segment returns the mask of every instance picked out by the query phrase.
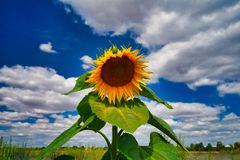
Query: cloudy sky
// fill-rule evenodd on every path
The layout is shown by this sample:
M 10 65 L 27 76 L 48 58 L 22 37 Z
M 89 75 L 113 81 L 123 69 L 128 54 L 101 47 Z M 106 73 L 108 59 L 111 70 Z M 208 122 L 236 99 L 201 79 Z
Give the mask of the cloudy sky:
M 75 108 L 78 103 L 90 90 L 85 90 L 70 96 L 64 96 L 60 94 L 69 90 L 74 85 L 76 78 L 83 73 L 92 69 L 92 60 L 113 42 L 117 45 L 130 45 L 138 49 L 145 54 L 145 59 L 150 62 L 150 70 L 154 72 L 148 85 L 162 98 L 173 105 L 174 110 L 168 110 L 161 105 L 151 101 L 145 100 L 146 105 L 156 115 L 166 120 L 174 129 L 177 134 L 183 138 L 186 145 L 194 142 L 215 143 L 220 140 L 227 144 L 240 140 L 240 13 L 240 0 L 211 0 L 193 1 L 185 0 L 179 1 L 151 0 L 147 1 L 141 0 L 101 0 L 97 1 L 91 0 L 66 0 L 16 1 L 8 0 L 0 2 L 0 131 L 0 135 L 6 137 L 12 136 L 14 142 L 19 143 L 25 141 L 32 146 L 41 146 L 46 145 L 60 133 L 74 123 L 78 118 Z M 102 146 L 106 145 L 100 137 L 90 132 L 82 132 L 67 144 L 69 145 Z M 135 133 L 140 144 L 148 143 L 148 133 L 156 129 L 149 126 L 142 126 Z M 106 126 L 103 130 L 110 136 L 110 126 Z

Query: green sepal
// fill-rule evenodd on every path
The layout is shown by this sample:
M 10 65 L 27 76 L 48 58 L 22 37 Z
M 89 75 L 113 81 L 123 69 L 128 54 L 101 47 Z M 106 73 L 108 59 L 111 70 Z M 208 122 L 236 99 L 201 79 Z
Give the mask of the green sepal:
M 149 118 L 149 113 L 147 108 L 144 103 L 142 103 L 139 99 L 135 98 L 126 102 L 122 103 L 118 106 L 117 107 L 111 104 L 109 104 L 107 100 L 102 101 L 96 96 L 91 96 L 90 94 L 89 99 L 89 103 L 91 107 L 92 111 L 97 117 L 103 121 L 107 122 L 120 128 L 128 132 L 132 133 L 140 126 L 147 123 L 147 122 Z
M 119 150 L 127 159 L 128 160 L 160 160 L 158 159 L 165 160 L 180 160 L 180 158 L 176 147 L 168 142 L 159 134 L 155 132 L 152 132 L 150 136 L 150 142 L 149 146 L 146 147 L 142 147 L 138 145 L 138 143 L 134 137 L 130 134 L 125 133 L 120 137 L 119 142 Z
M 68 95 L 72 93 L 76 92 L 89 88 L 94 87 L 90 84 L 85 82 L 90 74 L 91 73 L 85 73 L 81 75 L 76 81 L 75 85 L 73 89 L 66 93 L 64 93 L 64 95 Z
M 62 133 L 49 144 L 46 148 L 42 150 L 38 156 L 37 160 L 41 160 L 47 156 L 51 153 L 55 151 L 55 150 L 63 145 L 67 142 L 74 136 L 82 130 L 82 129 L 86 128 L 86 126 L 94 120 L 94 116 L 90 116 L 85 122 L 83 126 L 80 126 L 80 124 L 82 121 L 81 117 L 75 124 L 74 124 L 68 129 L 66 130 Z
M 142 91 L 140 91 L 140 95 L 155 101 L 162 104 L 168 108 L 171 109 L 173 109 L 173 107 L 168 103 L 159 98 L 151 89 L 142 84 L 141 83 L 141 87 Z
M 174 132 L 168 124 L 162 119 L 153 115 L 150 112 L 149 114 L 149 118 L 148 123 L 155 127 L 165 134 L 178 144 L 181 148 L 187 151 L 187 150 L 182 144 Z
M 92 96 L 97 96 L 96 93 L 90 92 L 89 94 L 84 97 L 78 105 L 77 108 L 77 110 L 80 116 L 82 117 L 84 123 L 89 117 L 91 117 L 89 116 L 95 115 L 92 111 L 88 101 L 89 101 L 89 97 Z M 102 129 L 105 125 L 106 123 L 98 118 L 98 117 L 95 116 L 95 119 L 87 126 L 90 128 L 96 129 L 98 130 Z

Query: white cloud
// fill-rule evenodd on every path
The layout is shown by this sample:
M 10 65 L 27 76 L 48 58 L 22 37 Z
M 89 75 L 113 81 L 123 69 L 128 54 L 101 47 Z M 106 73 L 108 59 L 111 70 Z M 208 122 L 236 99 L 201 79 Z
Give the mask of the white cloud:
M 70 7 L 65 5 L 64 8 L 65 12 L 68 14 L 72 12 L 70 8 L 68 8 Z
M 2 124 L 3 123 L 0 124 L 10 126 L 10 130 L 4 130 L 6 131 L 0 130 L 0 134 L 5 137 L 13 136 L 12 137 L 14 142 L 17 143 L 21 143 L 25 139 L 27 139 L 28 145 L 31 146 L 45 146 L 47 145 L 62 132 L 67 129 L 72 125 L 78 120 L 79 116 L 73 116 L 69 115 L 68 117 L 64 117 L 63 115 L 58 115 L 54 114 L 50 116 L 56 120 L 52 123 L 51 124 L 47 118 L 41 118 L 36 121 L 36 123 L 20 122 L 14 122 L 8 121 Z M 71 146 L 75 145 L 80 146 L 84 145 L 87 146 L 106 146 L 106 143 L 101 136 L 91 131 L 84 131 L 79 134 L 70 140 L 66 145 Z M 108 125 L 102 130 L 106 133 L 109 138 L 111 134 L 110 130 L 111 130 L 109 125 Z M 1 119 L 0 121 L 3 122 Z
M 0 121 L 3 126 L 9 126 L 10 128 L 6 130 L 1 130 L 0 134 L 4 136 L 12 136 L 16 142 L 22 141 L 24 138 L 28 139 L 29 145 L 40 146 L 48 144 L 55 137 L 70 126 L 77 120 L 78 116 L 71 116 L 65 117 L 62 115 L 56 115 L 55 113 L 67 111 L 74 111 L 77 104 L 81 99 L 90 90 L 86 90 L 70 96 L 64 96 L 60 94 L 72 88 L 74 84 L 75 78 L 69 78 L 67 79 L 59 75 L 52 69 L 40 67 L 25 67 L 21 66 L 7 67 L 6 66 L 0 69 L 0 82 L 8 85 L 0 88 L 0 105 L 6 106 L 10 109 L 17 111 L 15 112 L 11 112 L 5 111 L 0 113 Z M 171 103 L 174 108 L 173 110 L 168 110 L 163 106 L 154 102 L 145 102 L 153 114 L 163 118 L 173 127 L 177 134 L 185 138 L 186 143 L 203 141 L 204 143 L 213 142 L 224 139 L 224 143 L 231 143 L 239 139 L 240 117 L 233 113 L 229 113 L 220 120 L 219 115 L 225 113 L 225 106 L 209 106 L 199 103 L 183 103 L 181 102 Z M 106 145 L 103 139 L 89 130 L 80 134 L 69 142 L 68 145 L 84 145 L 89 146 L 93 145 L 102 146 Z M 135 133 L 138 140 L 141 144 L 147 144 L 149 140 L 149 133 L 157 130 L 152 127 L 147 125 L 139 128 Z M 29 117 L 35 117 L 39 119 L 34 123 L 22 122 L 15 122 L 11 120 L 23 120 Z M 52 117 L 57 120 L 53 123 L 50 123 L 48 119 L 42 115 L 46 113 L 52 114 Z M 102 129 L 110 139 L 111 134 L 111 130 L 109 125 Z
M 232 143 L 240 139 L 240 117 L 233 113 L 226 114 L 221 120 L 218 115 L 225 113 L 225 106 L 216 106 L 214 107 L 199 103 L 184 103 L 180 102 L 170 103 L 174 106 L 173 110 L 166 109 L 164 106 L 151 101 L 152 102 L 145 102 L 151 112 L 167 121 L 174 129 L 177 134 L 184 138 L 186 145 L 192 143 L 203 142 L 206 144 L 210 142 L 214 144 L 218 141 L 222 141 L 226 144 Z M 47 118 L 41 117 L 35 123 L 21 122 L 11 122 L 8 118 L 4 121 L 0 120 L 2 124 L 12 127 L 8 130 L 4 130 L 0 131 L 0 134 L 7 137 L 11 135 L 17 141 L 23 140 L 24 138 L 28 139 L 29 145 L 36 146 L 41 146 L 49 144 L 54 138 L 78 120 L 78 116 L 71 116 L 65 117 L 61 115 L 52 114 L 51 117 L 56 118 L 55 122 L 51 123 Z M 84 131 L 72 139 L 67 145 L 106 146 L 106 144 L 102 137 L 95 133 L 90 131 Z M 140 144 L 144 145 L 148 144 L 150 132 L 158 130 L 148 125 L 143 125 L 134 134 Z M 101 130 L 106 134 L 109 139 L 111 139 L 111 125 L 107 125 Z
M 99 1 L 85 0 L 81 1 L 73 0 L 60 0 L 64 3 L 72 6 L 75 12 L 84 18 L 86 24 L 92 27 L 94 31 L 100 34 L 113 33 L 114 35 L 123 34 L 129 31 L 134 33 L 136 41 L 149 49 L 150 53 L 147 58 L 150 62 L 151 68 L 154 73 L 152 83 L 157 82 L 159 78 L 164 78 L 172 81 L 183 82 L 194 88 L 204 85 L 216 85 L 219 81 L 232 80 L 240 80 L 239 62 L 240 58 L 239 53 L 240 47 L 239 43 L 240 25 L 239 13 L 240 5 L 240 1 L 218 1 L 220 0 L 194 2 L 184 1 L 177 1 L 151 0 L 147 1 L 125 0 L 118 0 L 114 1 L 104 0 Z
M 231 94 L 239 94 L 240 96 L 240 82 L 232 82 L 228 83 L 224 83 L 218 86 L 217 89 L 219 91 L 220 95 Z
M 93 60 L 92 57 L 88 56 L 89 55 L 84 55 L 84 56 L 79 59 L 82 61 L 82 64 L 83 62 L 82 67 L 83 69 L 88 70 L 92 68 L 94 63 L 93 64 Z
M 226 108 L 223 106 L 208 106 L 204 104 L 200 103 L 188 103 L 176 102 L 171 104 L 175 108 L 172 110 L 166 109 L 163 105 L 152 102 L 145 102 L 147 106 L 148 106 L 152 113 L 166 120 L 172 127 L 176 133 L 182 137 L 187 145 L 191 143 L 204 142 L 205 144 L 210 143 L 214 144 L 218 141 L 222 141 L 226 144 L 233 143 L 239 139 L 240 131 L 240 117 L 233 113 L 229 113 L 225 115 L 223 119 L 220 119 L 219 115 L 224 113 Z M 149 133 L 156 130 L 152 127 L 148 126 L 144 126 L 139 129 L 137 133 L 135 133 L 138 139 L 141 143 L 146 144 L 148 140 Z
M 2 111 L 4 112 L 0 112 L 0 121 L 4 121 L 15 120 L 23 120 L 29 117 L 33 117 L 40 118 L 41 116 L 37 114 L 28 112 L 14 112 Z
M 36 123 L 20 122 L 10 122 L 9 120 L 8 126 L 12 127 L 8 130 L 4 130 L 6 131 L 1 130 L 0 133 L 2 136 L 7 137 L 11 136 L 16 139 L 15 140 L 16 142 L 20 142 L 24 140 L 24 136 L 28 141 L 28 145 L 41 146 L 47 145 L 47 144 L 64 130 L 71 126 L 71 125 L 77 121 L 78 117 L 79 116 L 70 116 L 66 118 L 65 118 L 61 115 L 51 115 L 56 119 L 54 123 L 50 123 L 48 119 L 46 118 L 41 118 L 36 121 Z
M 85 19 L 85 23 L 89 25 L 94 28 L 94 30 L 100 34 L 105 34 L 106 32 L 113 31 L 115 35 L 116 34 L 120 34 L 126 32 L 129 28 L 133 27 L 139 23 L 143 22 L 143 19 L 146 18 L 146 15 L 150 9 L 154 7 L 154 4 L 152 0 L 148 1 L 139 1 L 137 2 L 133 0 L 129 1 L 125 0 L 121 1 L 119 0 L 115 1 L 107 0 L 96 1 L 90 0 L 85 0 L 81 1 L 75 0 L 61 0 L 63 3 L 68 4 L 72 6 L 74 11 L 80 15 Z M 144 9 L 148 7 L 148 10 Z
M 165 46 L 161 49 L 155 52 L 153 52 L 146 58 L 151 62 L 150 67 L 155 74 L 155 83 L 159 77 L 166 78 L 170 80 L 180 82 L 194 83 L 202 79 L 221 80 L 236 79 L 240 79 L 240 73 L 238 68 L 240 68 L 238 52 L 240 46 L 237 41 L 230 41 L 238 34 L 240 34 L 239 28 L 240 26 L 240 22 L 235 24 L 234 24 L 225 29 L 221 29 L 217 31 L 213 31 L 202 33 L 200 33 L 193 37 L 188 41 L 181 42 L 171 43 Z
M 76 78 L 70 78 L 66 79 L 62 76 L 57 74 L 56 71 L 50 68 L 40 67 L 30 67 L 26 66 L 26 67 L 19 65 L 15 65 L 17 66 L 9 67 L 5 66 L 0 69 L 0 82 L 4 83 L 12 87 L 17 88 L 22 88 L 32 90 L 42 90 L 55 91 L 61 93 L 65 92 L 73 86 L 74 86 Z
M 49 43 L 44 43 L 39 45 L 39 49 L 44 52 L 51 53 L 56 53 L 56 50 L 54 50 L 52 45 L 51 42 L 47 42 Z
M 0 82 L 5 84 L 9 86 L 7 86 L 0 88 L 0 105 L 6 106 L 10 109 L 14 110 L 18 112 L 28 112 L 41 114 L 44 113 L 54 113 L 68 111 L 74 111 L 78 103 L 82 98 L 86 94 L 91 90 L 84 90 L 72 95 L 66 96 L 61 94 L 70 90 L 74 86 L 76 78 L 70 78 L 66 79 L 63 77 L 57 74 L 55 70 L 47 68 L 41 67 L 24 67 L 19 65 L 12 67 L 4 67 L 0 69 Z
M 239 19 L 237 19 L 238 11 L 240 7 L 240 3 L 233 5 L 231 3 L 223 5 L 218 1 L 212 1 L 212 5 L 207 1 L 202 1 L 197 4 L 189 3 L 189 6 L 184 4 L 185 2 L 181 1 L 179 6 L 176 6 L 176 3 L 168 2 L 165 3 L 165 6 L 158 6 L 146 20 L 139 37 L 138 36 L 137 41 L 147 47 L 154 47 L 158 45 L 165 45 L 165 44 L 177 42 L 189 40 L 192 37 L 200 33 L 223 29 L 228 26 L 239 21 Z M 214 7 L 215 4 L 217 8 L 211 10 L 211 7 Z M 206 9 L 210 9 L 207 13 Z
M 207 86 L 216 85 L 220 82 L 216 80 L 206 79 L 208 78 L 202 78 L 204 79 L 200 79 L 192 83 L 187 84 L 189 88 L 193 89 L 194 91 L 197 87 L 202 86 Z

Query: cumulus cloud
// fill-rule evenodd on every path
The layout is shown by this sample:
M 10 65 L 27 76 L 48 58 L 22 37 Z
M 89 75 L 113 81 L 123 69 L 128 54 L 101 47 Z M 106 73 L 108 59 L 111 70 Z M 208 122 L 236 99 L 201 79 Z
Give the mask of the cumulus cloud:
M 77 121 L 78 117 L 79 116 L 71 116 L 65 117 L 62 115 L 57 115 L 53 114 L 51 118 L 55 118 L 55 122 L 54 123 L 50 123 L 48 119 L 43 117 L 38 119 L 35 123 L 23 122 L 14 122 L 8 121 L 8 126 L 11 128 L 8 130 L 1 130 L 0 132 L 2 136 L 6 137 L 13 136 L 14 140 L 17 142 L 21 142 L 24 138 L 28 139 L 29 144 L 27 145 L 42 146 L 47 145 L 50 141 L 58 135 L 64 130 L 71 126 L 71 125 Z
M 239 126 L 240 128 L 240 117 L 233 113 L 226 114 L 223 119 L 219 119 L 219 115 L 224 113 L 227 107 L 221 106 L 208 106 L 204 104 L 200 103 L 194 103 L 170 102 L 174 109 L 172 110 L 166 109 L 163 105 L 152 102 L 145 102 L 153 114 L 157 115 L 157 116 L 161 117 L 169 123 L 177 134 L 182 137 L 187 145 L 191 143 L 202 142 L 205 144 L 209 143 L 216 143 L 216 141 L 221 141 L 224 139 L 224 144 L 232 143 L 236 141 L 240 138 L 239 135 L 240 131 Z M 137 135 L 138 139 L 141 143 L 145 144 L 148 138 L 149 132 L 157 130 L 152 127 L 148 126 L 142 126 L 135 134 Z
M 69 78 L 65 79 L 64 77 L 57 74 L 55 70 L 49 68 L 39 67 L 25 67 L 18 65 L 19 66 L 9 67 L 5 66 L 0 69 L 0 82 L 8 86 L 0 87 L 0 105 L 5 106 L 9 109 L 19 112 L 29 112 L 42 114 L 53 113 L 68 111 L 74 111 L 78 102 L 82 99 L 83 96 L 87 94 L 90 90 L 84 90 L 78 93 L 69 96 L 61 95 L 71 89 L 74 86 L 76 78 Z
M 197 87 L 202 86 L 207 86 L 216 85 L 220 82 L 217 80 L 213 80 L 205 78 L 201 79 L 200 79 L 192 83 L 187 84 L 189 88 L 193 89 L 194 91 Z
M 92 57 L 88 56 L 89 55 L 84 55 L 84 56 L 79 59 L 82 61 L 82 64 L 83 62 L 82 67 L 83 69 L 88 70 L 92 68 L 94 63 L 93 64 L 93 60 Z
M 145 102 L 152 113 L 162 118 L 166 121 L 173 127 L 175 132 L 184 139 L 187 146 L 191 143 L 204 142 L 204 144 L 211 143 L 215 143 L 224 139 L 224 144 L 232 143 L 240 139 L 240 117 L 233 113 L 226 114 L 221 120 L 218 115 L 223 114 L 226 109 L 224 106 L 217 106 L 213 107 L 200 103 L 186 103 L 178 102 L 170 103 L 174 106 L 173 110 L 166 109 L 163 105 L 150 101 L 151 102 Z M 4 136 L 12 136 L 17 141 L 22 140 L 24 136 L 33 146 L 41 146 L 49 144 L 54 138 L 77 121 L 79 117 L 77 116 L 68 115 L 67 117 L 62 115 L 53 114 L 50 116 L 56 120 L 54 122 L 50 123 L 48 119 L 44 117 L 40 117 L 35 123 L 23 122 L 13 122 L 5 120 L 5 125 L 11 126 L 9 130 L 4 130 L 0 131 L 0 134 Z M 81 146 L 79 145 L 92 146 L 106 146 L 106 144 L 102 137 L 90 131 L 84 131 L 76 136 L 66 145 L 70 146 L 74 145 Z M 150 132 L 158 130 L 148 125 L 143 125 L 134 134 L 140 144 L 144 145 L 148 144 Z M 106 134 L 109 139 L 111 139 L 111 125 L 107 125 L 101 130 Z
M 7 137 L 12 136 L 14 141 L 17 142 L 27 139 L 30 144 L 28 145 L 39 146 L 46 145 L 58 135 L 73 124 L 78 118 L 78 116 L 67 115 L 67 117 L 56 113 L 67 111 L 74 111 L 77 104 L 85 94 L 89 92 L 89 90 L 85 90 L 79 93 L 68 96 L 64 96 L 61 94 L 67 91 L 73 87 L 76 78 L 65 78 L 57 74 L 55 70 L 49 68 L 39 67 L 25 67 L 18 65 L 19 66 L 9 67 L 6 66 L 0 69 L 0 83 L 5 83 L 4 87 L 0 88 L 0 105 L 5 106 L 9 109 L 14 110 L 14 112 L 5 111 L 0 113 L 0 119 L 1 125 L 9 127 L 9 129 L 1 130 L 0 134 Z M 224 143 L 231 143 L 238 139 L 239 139 L 240 132 L 239 127 L 240 117 L 233 113 L 229 113 L 220 120 L 219 115 L 225 113 L 226 107 L 222 106 L 210 106 L 200 103 L 194 103 L 170 102 L 174 108 L 173 110 L 169 110 L 160 104 L 151 101 L 149 102 L 145 102 L 153 114 L 163 118 L 173 127 L 177 134 L 185 138 L 187 144 L 201 141 L 205 143 L 209 142 L 214 143 L 215 141 L 224 139 Z M 85 131 L 70 141 L 67 145 L 82 145 L 89 146 L 93 145 L 102 146 L 106 145 L 103 139 L 99 136 L 90 131 Z M 151 131 L 157 131 L 156 129 L 148 125 L 139 128 L 135 133 L 139 143 L 144 145 L 148 143 L 149 139 L 149 135 Z M 108 125 L 102 129 L 110 139 L 111 133 L 110 125 Z M 55 119 L 55 122 L 50 122 L 48 118 L 44 117 L 43 114 L 51 114 L 51 117 Z M 37 118 L 36 122 L 18 121 L 28 119 L 26 118 L 33 117 Z M 225 86 L 230 86 L 233 87 L 229 84 Z
M 98 2 L 91 0 L 89 1 L 85 0 L 81 1 L 73 0 L 61 0 L 63 3 L 71 5 L 74 11 L 80 15 L 85 19 L 85 23 L 91 26 L 96 32 L 100 34 L 104 34 L 108 32 L 114 32 L 114 34 L 120 34 L 126 32 L 129 28 L 133 27 L 139 23 L 141 23 L 144 21 L 142 20 L 146 18 L 146 15 L 150 9 L 154 7 L 154 1 L 150 0 L 151 1 L 140 1 L 138 2 L 133 0 L 129 1 L 125 0 L 121 1 L 120 0 L 114 1 L 107 0 L 97 1 Z M 148 8 L 149 10 L 148 10 L 144 8 Z
M 239 42 L 240 38 L 240 19 L 239 14 L 240 4 L 239 0 L 229 1 L 220 0 L 192 2 L 186 1 L 177 1 L 151 0 L 147 1 L 125 0 L 115 0 L 117 1 L 102 0 L 97 2 L 90 0 L 76 1 L 78 0 L 60 0 L 64 3 L 72 6 L 73 10 L 85 20 L 85 23 L 93 28 L 95 32 L 102 34 L 113 33 L 114 35 L 123 34 L 129 31 L 134 33 L 136 41 L 149 49 L 150 53 L 147 58 L 150 62 L 152 71 L 154 72 L 152 83 L 157 83 L 159 78 L 164 78 L 172 81 L 183 82 L 193 89 L 202 85 L 216 85 L 219 81 L 232 80 L 240 80 L 239 64 L 240 58 L 239 54 L 240 48 Z
M 18 122 L 4 121 L 4 125 L 6 125 L 10 127 L 10 129 L 6 130 L 0 130 L 0 134 L 5 137 L 13 136 L 12 137 L 14 142 L 16 143 L 20 143 L 21 144 L 24 139 L 28 141 L 28 145 L 31 146 L 36 146 L 40 147 L 48 145 L 50 142 L 65 130 L 69 128 L 72 125 L 78 120 L 79 116 L 75 116 L 69 115 L 67 117 L 62 115 L 53 114 L 50 116 L 56 120 L 50 124 L 49 119 L 48 119 L 44 117 L 38 119 L 35 123 L 23 122 Z M 106 146 L 106 144 L 104 140 L 103 140 L 101 136 L 91 131 L 84 131 L 79 134 L 70 140 L 66 145 L 67 146 L 74 146 L 72 145 L 81 146 L 83 145 L 88 146 Z M 107 125 L 102 131 L 106 132 L 108 137 L 110 137 L 111 133 L 110 125 Z M 1 119 L 0 121 L 3 122 Z
M 240 73 L 238 68 L 240 68 L 240 64 L 238 63 L 240 60 L 239 52 L 240 48 L 236 35 L 240 35 L 239 26 L 240 28 L 240 22 L 231 25 L 227 28 L 218 30 L 200 33 L 192 37 L 190 40 L 186 41 L 171 43 L 165 46 L 159 50 L 151 53 L 147 58 L 150 62 L 150 68 L 155 72 L 154 77 L 155 83 L 159 77 L 167 78 L 166 79 L 179 82 L 194 83 L 203 79 L 207 79 L 212 82 L 220 80 L 238 80 L 240 77 Z
M 35 113 L 25 112 L 16 112 L 2 111 L 4 112 L 0 112 L 0 121 L 4 122 L 2 121 L 17 120 L 23 120 L 30 117 L 34 117 L 38 118 L 43 117 Z M 1 123 L 2 125 L 4 124 L 2 123 Z
M 47 42 L 49 43 L 44 43 L 39 45 L 39 49 L 44 52 L 49 53 L 56 53 L 56 50 L 54 50 L 52 45 L 51 42 Z
M 239 94 L 240 96 L 240 82 L 231 82 L 229 83 L 224 83 L 218 86 L 217 89 L 222 96 L 226 94 Z

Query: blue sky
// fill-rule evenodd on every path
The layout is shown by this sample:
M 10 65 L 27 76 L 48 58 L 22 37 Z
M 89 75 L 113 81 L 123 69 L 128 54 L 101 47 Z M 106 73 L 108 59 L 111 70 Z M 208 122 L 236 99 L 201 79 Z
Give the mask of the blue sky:
M 227 1 L 182 2 L 174 1 L 170 2 L 150 0 L 146 2 L 126 1 L 114 1 L 102 0 L 97 2 L 69 0 L 61 1 L 50 1 L 44 0 L 39 2 L 27 1 L 23 2 L 17 1 L 0 1 L 0 7 L 0 91 L 0 135 L 7 137 L 13 136 L 14 141 L 19 142 L 28 140 L 31 145 L 36 146 L 46 145 L 55 136 L 72 124 L 78 118 L 74 108 L 80 100 L 90 90 L 86 90 L 68 97 L 61 95 L 73 86 L 76 77 L 91 69 L 92 60 L 113 42 L 117 45 L 130 45 L 144 53 L 145 57 L 150 63 L 150 70 L 154 72 L 149 85 L 161 98 L 173 104 L 174 111 L 165 110 L 161 105 L 145 100 L 151 111 L 163 118 L 175 129 L 176 133 L 184 137 L 186 144 L 194 142 L 215 143 L 218 139 L 227 144 L 239 140 L 240 130 L 240 111 L 239 107 L 240 97 L 240 30 L 239 1 Z M 81 140 L 77 141 L 72 140 L 68 145 L 105 145 L 97 136 L 88 137 L 90 133 L 79 134 Z M 135 133 L 141 143 L 148 141 L 147 134 L 154 129 L 150 128 L 146 133 L 146 127 L 142 127 Z M 104 130 L 110 135 L 107 126 Z

